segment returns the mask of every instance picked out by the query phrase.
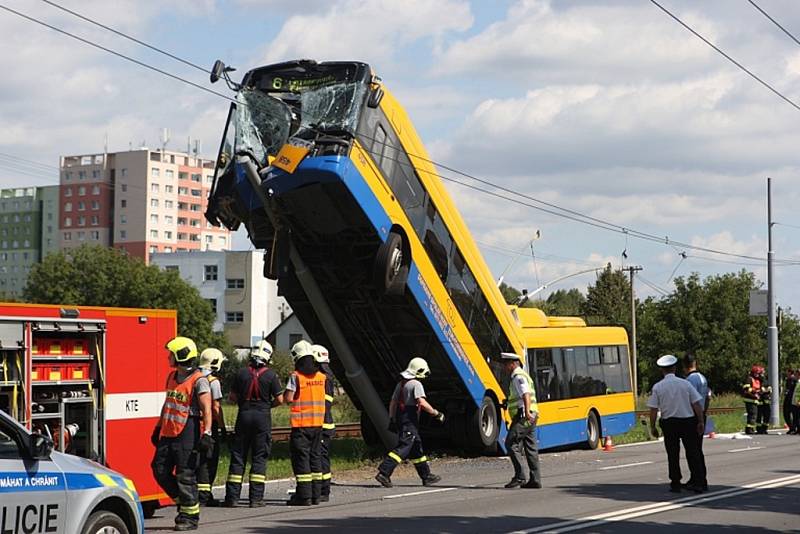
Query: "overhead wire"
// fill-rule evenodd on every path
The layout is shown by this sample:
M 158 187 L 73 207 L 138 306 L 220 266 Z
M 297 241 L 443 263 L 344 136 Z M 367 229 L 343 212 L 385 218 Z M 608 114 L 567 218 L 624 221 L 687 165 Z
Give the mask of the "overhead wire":
M 748 0 L 751 5 L 775 25 L 780 29 L 791 39 L 797 44 L 800 45 L 800 40 L 796 37 L 783 26 L 776 20 L 771 16 L 753 0 Z

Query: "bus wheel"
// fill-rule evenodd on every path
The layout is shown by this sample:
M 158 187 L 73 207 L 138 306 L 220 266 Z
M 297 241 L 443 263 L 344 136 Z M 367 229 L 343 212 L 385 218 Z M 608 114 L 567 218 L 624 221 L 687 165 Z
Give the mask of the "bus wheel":
M 469 419 L 467 428 L 468 434 L 468 439 L 471 452 L 482 454 L 494 450 L 499 433 L 499 425 L 496 406 L 492 398 L 485 396 L 480 404 Z
M 590 412 L 587 421 L 587 439 L 585 445 L 586 449 L 592 450 L 597 449 L 600 442 L 600 427 L 598 418 L 595 412 Z
M 375 262 L 375 277 L 376 287 L 381 294 L 396 295 L 398 296 L 403 294 L 408 274 L 408 262 L 403 253 L 403 237 L 398 233 L 394 232 L 390 232 L 385 243 L 379 247 Z

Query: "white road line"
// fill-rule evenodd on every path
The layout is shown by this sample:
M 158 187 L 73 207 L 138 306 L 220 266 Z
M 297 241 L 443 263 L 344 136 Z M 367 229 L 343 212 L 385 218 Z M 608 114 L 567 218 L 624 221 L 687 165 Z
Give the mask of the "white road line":
M 599 468 L 599 470 L 611 470 L 625 468 L 629 467 L 645 465 L 654 463 L 652 461 L 642 461 L 644 462 L 639 462 L 627 464 L 619 465 L 608 466 Z
M 529 534 L 538 533 L 557 534 L 584 529 L 605 524 L 673 510 L 746 494 L 761 490 L 782 487 L 800 483 L 800 475 L 794 475 L 745 485 L 740 488 L 732 488 L 695 496 L 668 501 L 658 502 L 577 519 L 550 524 L 512 532 L 511 534 Z
M 757 450 L 767 448 L 764 446 L 758 446 L 756 447 L 749 447 L 737 449 L 728 450 L 727 452 L 732 453 L 742 452 L 749 451 Z
M 382 497 L 382 500 L 387 500 L 399 498 L 438 493 L 444 492 L 453 491 L 460 488 L 450 487 L 452 488 L 443 488 L 431 490 L 420 491 L 401 494 L 390 495 Z

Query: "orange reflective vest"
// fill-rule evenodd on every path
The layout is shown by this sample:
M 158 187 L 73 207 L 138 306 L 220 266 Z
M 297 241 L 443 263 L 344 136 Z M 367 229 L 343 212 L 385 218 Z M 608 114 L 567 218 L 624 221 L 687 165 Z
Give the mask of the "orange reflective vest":
M 292 428 L 305 428 L 322 427 L 325 414 L 325 387 L 326 377 L 324 373 L 318 372 L 312 375 L 306 375 L 295 371 L 294 374 L 297 387 L 290 409 L 290 422 Z
M 189 419 L 195 384 L 202 376 L 201 370 L 197 370 L 181 383 L 177 383 L 177 374 L 174 370 L 168 377 L 166 397 L 162 411 L 160 424 L 161 428 L 160 437 L 173 438 L 179 436 L 184 429 Z M 200 434 L 204 431 L 201 420 Z

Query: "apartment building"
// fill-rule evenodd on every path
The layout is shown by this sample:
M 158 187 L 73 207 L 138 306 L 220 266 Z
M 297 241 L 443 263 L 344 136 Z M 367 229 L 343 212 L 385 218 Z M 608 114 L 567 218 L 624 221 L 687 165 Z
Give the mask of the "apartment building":
M 214 251 L 230 249 L 232 236 L 227 229 L 212 226 L 204 218 L 208 194 L 213 181 L 214 162 L 184 153 L 143 148 L 124 152 L 69 156 L 62 156 L 60 166 L 60 218 L 59 222 L 60 244 L 62 248 L 71 248 L 86 243 L 117 247 L 125 250 L 133 256 L 149 261 L 150 255 L 161 252 Z
M 40 261 L 50 252 L 58 249 L 58 186 L 53 186 L 0 189 L 0 294 L 13 297 L 19 296 L 27 281 L 27 277 L 32 265 Z
M 177 271 L 183 279 L 198 289 L 202 297 L 209 301 L 216 315 L 214 331 L 225 331 L 234 347 L 250 347 L 273 331 L 292 312 L 285 300 L 277 295 L 277 282 L 263 277 L 263 252 L 253 251 L 183 251 L 170 253 L 155 253 L 150 256 L 151 263 L 164 269 Z

